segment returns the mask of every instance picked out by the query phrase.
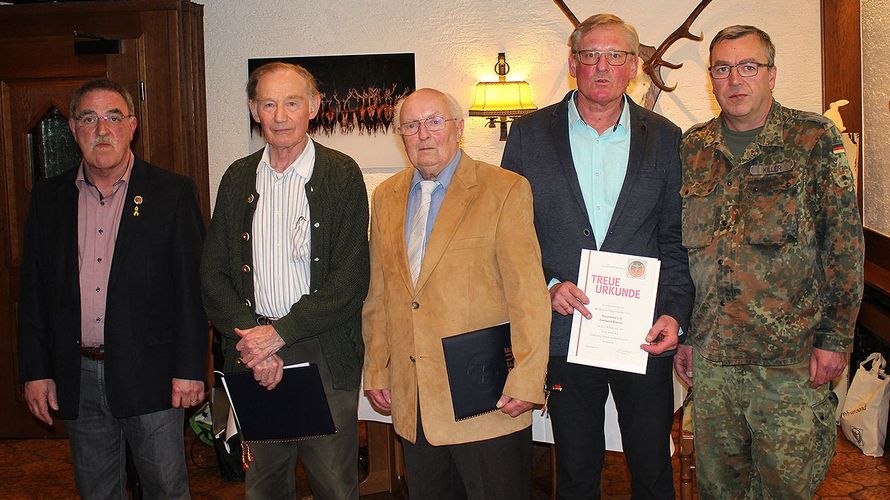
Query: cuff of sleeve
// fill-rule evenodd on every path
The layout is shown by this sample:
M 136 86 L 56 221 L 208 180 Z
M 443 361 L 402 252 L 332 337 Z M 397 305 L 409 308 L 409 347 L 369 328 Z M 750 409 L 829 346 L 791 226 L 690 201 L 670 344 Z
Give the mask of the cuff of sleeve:
M 300 328 L 298 328 L 298 322 L 291 312 L 283 317 L 275 321 L 273 325 L 276 332 L 286 344 L 284 345 L 290 345 L 302 338 L 300 334 Z
M 829 351 L 842 352 L 847 351 L 852 342 L 852 338 L 835 334 L 819 333 L 815 333 L 813 347 Z
M 391 389 L 388 373 L 375 371 L 375 373 L 371 373 L 370 370 L 365 370 L 362 381 L 362 390 L 370 390 Z
M 524 383 L 514 378 L 512 370 L 506 381 L 503 393 L 511 398 L 536 404 L 544 404 L 544 382 L 542 379 L 539 385 Z
M 688 342 L 688 336 L 684 330 L 682 326 L 679 328 L 678 337 L 678 343 L 681 344 L 687 344 Z

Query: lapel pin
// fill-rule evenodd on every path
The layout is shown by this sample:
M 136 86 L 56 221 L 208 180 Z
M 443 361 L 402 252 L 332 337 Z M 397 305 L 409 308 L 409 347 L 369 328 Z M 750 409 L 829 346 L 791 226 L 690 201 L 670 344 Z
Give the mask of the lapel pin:
M 133 215 L 134 217 L 138 217 L 140 215 L 139 212 L 139 207 L 137 206 L 134 207 Z
M 137 205 L 138 205 L 142 204 L 143 200 L 142 196 L 140 195 L 136 195 L 133 200 L 133 202 Z

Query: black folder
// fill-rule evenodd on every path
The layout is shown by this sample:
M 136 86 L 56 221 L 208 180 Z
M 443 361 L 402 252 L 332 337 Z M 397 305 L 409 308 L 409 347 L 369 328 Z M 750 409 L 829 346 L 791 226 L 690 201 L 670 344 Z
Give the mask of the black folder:
M 497 410 L 496 404 L 502 395 L 508 372 L 513 366 L 509 323 L 502 324 L 449 337 L 442 339 L 446 368 L 455 418 L 458 421 Z
M 260 385 L 254 378 L 252 371 L 220 373 L 223 385 L 229 397 L 243 442 L 280 442 L 295 441 L 337 433 L 331 414 L 317 365 L 309 363 L 285 366 L 281 382 L 271 391 Z

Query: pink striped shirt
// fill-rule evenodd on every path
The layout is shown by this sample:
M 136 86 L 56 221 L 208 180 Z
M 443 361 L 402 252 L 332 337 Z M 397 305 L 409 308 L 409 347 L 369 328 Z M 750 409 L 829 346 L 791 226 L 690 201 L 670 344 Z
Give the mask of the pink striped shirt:
M 126 197 L 134 159 L 130 151 L 127 168 L 121 178 L 113 184 L 111 195 L 103 196 L 93 183 L 84 176 L 84 164 L 81 163 L 75 183 L 79 191 L 78 202 L 78 237 L 79 275 L 81 302 L 81 347 L 91 347 L 104 344 L 104 337 L 106 294 L 118 230 Z

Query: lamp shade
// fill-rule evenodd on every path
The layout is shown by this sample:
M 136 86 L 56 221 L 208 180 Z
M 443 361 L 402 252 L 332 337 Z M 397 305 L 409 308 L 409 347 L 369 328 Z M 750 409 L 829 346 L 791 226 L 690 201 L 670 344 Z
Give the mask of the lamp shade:
M 520 116 L 538 110 L 531 100 L 530 85 L 525 81 L 499 81 L 497 82 L 480 82 L 476 84 L 474 101 L 469 111 L 469 116 L 483 117 Z

